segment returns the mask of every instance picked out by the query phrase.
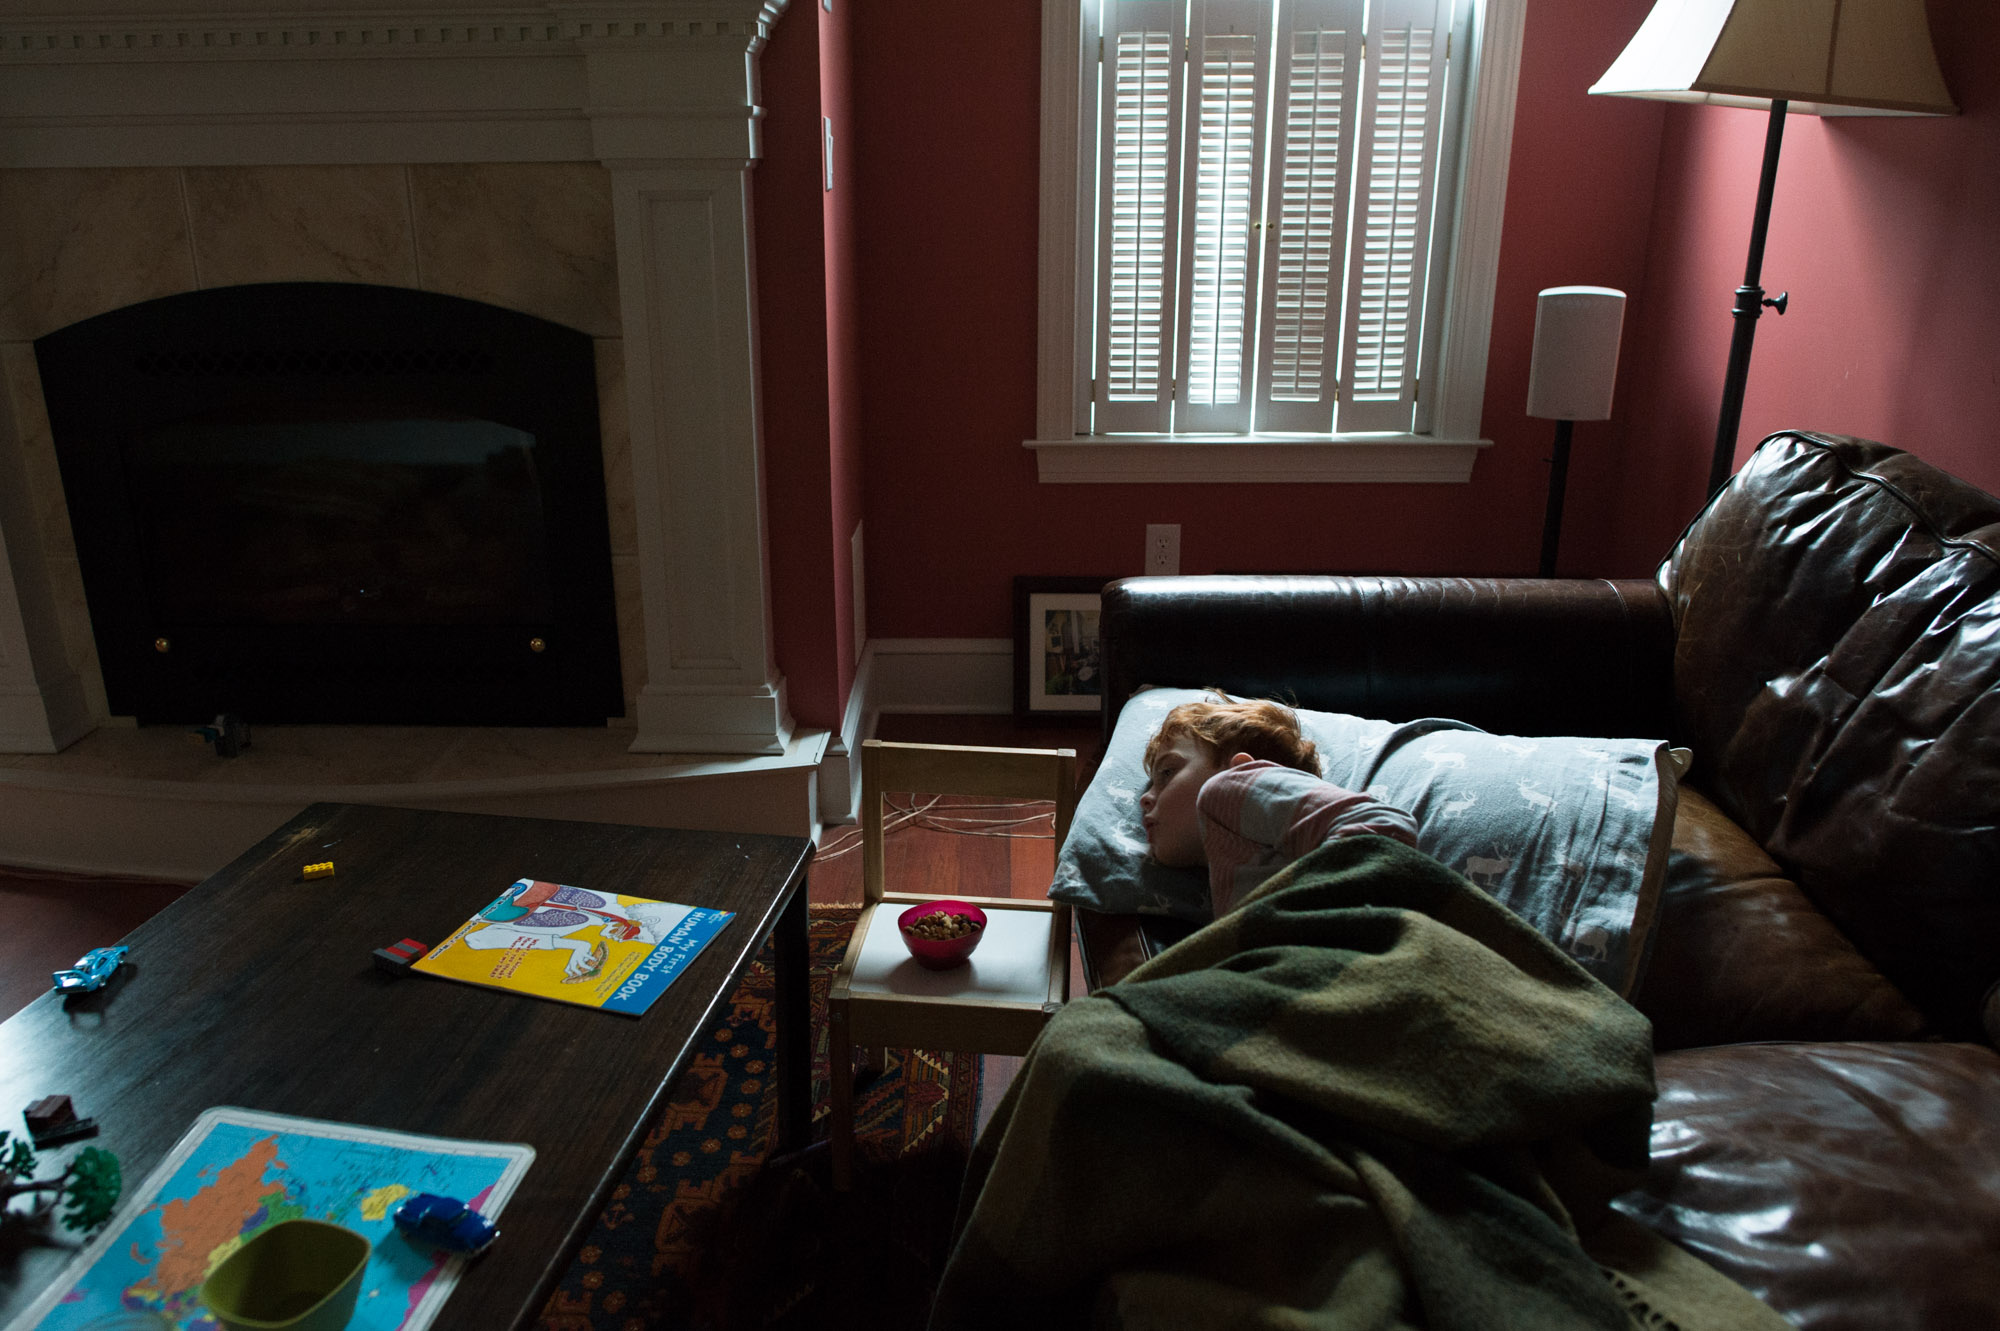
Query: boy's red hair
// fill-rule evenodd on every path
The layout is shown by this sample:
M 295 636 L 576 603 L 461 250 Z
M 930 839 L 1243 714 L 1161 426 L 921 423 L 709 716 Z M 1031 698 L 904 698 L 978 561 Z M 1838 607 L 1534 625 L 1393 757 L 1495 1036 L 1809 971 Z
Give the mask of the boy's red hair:
M 1268 700 L 1235 700 L 1218 690 L 1210 690 L 1214 700 L 1185 703 L 1171 709 L 1143 753 L 1145 770 L 1150 774 L 1162 753 L 1180 737 L 1192 737 L 1217 764 L 1240 752 L 1318 776 L 1321 770 L 1316 745 L 1304 736 L 1296 714 L 1287 706 Z

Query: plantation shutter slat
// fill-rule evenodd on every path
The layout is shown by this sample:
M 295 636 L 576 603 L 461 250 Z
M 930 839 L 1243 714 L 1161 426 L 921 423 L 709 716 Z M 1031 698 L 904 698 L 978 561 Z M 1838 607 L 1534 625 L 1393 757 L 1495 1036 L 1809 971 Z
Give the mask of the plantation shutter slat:
M 1097 432 L 1165 432 L 1171 428 L 1173 333 L 1179 265 L 1175 222 L 1179 215 L 1181 112 L 1184 69 L 1185 5 L 1178 0 L 1104 0 L 1100 144 L 1095 421 Z
M 1364 0 L 1281 0 L 1278 33 L 1271 196 L 1265 231 L 1265 268 L 1257 416 L 1258 429 L 1325 433 L 1333 428 L 1339 307 L 1347 259 L 1346 230 L 1361 76 Z
M 1419 340 L 1426 280 L 1449 23 L 1448 0 L 1372 0 L 1350 251 L 1347 298 L 1342 337 L 1341 401 L 1334 425 L 1340 432 L 1407 431 L 1413 426 Z
M 1245 432 L 1250 428 L 1253 399 L 1250 376 L 1256 312 L 1254 292 L 1260 255 L 1253 224 L 1260 216 L 1272 7 L 1270 0 L 1191 0 L 1190 119 L 1183 179 L 1181 294 L 1176 363 L 1181 367 L 1175 429 L 1190 432 Z

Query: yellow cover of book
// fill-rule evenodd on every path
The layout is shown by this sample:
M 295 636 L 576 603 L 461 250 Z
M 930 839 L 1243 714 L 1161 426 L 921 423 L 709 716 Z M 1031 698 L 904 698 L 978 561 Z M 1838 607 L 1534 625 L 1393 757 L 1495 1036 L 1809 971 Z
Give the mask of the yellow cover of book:
M 523 878 L 413 965 L 414 970 L 474 984 L 633 1015 L 642 1013 L 734 915 L 730 912 L 674 904 Z

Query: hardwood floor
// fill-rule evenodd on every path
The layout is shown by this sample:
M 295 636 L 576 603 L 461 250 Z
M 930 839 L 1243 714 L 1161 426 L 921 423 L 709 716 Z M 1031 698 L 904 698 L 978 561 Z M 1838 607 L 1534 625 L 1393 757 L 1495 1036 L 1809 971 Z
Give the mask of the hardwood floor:
M 0 869 L 0 1017 L 9 1016 L 50 988 L 51 971 L 69 966 L 92 948 L 113 944 L 181 895 L 192 884 L 155 882 L 41 871 Z

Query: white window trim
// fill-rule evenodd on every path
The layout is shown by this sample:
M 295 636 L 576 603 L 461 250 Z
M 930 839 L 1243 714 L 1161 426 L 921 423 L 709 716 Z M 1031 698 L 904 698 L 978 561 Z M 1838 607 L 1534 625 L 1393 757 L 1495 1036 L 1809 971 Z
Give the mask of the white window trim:
M 1513 126 L 1526 0 L 1475 0 L 1469 121 L 1460 140 L 1459 180 L 1441 354 L 1434 374 L 1426 373 L 1423 393 L 1434 394 L 1433 433 L 1306 438 L 1294 435 L 1164 436 L 1082 436 L 1073 432 L 1086 382 L 1079 376 L 1076 350 L 1078 299 L 1078 153 L 1085 73 L 1081 55 L 1082 0 L 1043 0 L 1037 436 L 1023 443 L 1036 453 L 1041 482 L 1466 482 L 1478 453 L 1492 442 L 1479 437 Z

